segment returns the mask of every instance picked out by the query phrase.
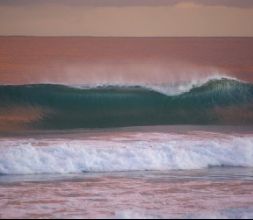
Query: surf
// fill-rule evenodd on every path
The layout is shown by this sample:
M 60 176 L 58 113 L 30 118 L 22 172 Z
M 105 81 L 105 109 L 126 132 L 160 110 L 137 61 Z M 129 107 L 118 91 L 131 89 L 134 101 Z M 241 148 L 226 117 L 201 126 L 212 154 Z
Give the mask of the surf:
M 149 132 L 147 133 L 136 133 L 126 136 L 117 136 L 107 139 L 95 139 L 91 138 L 81 139 L 58 139 L 60 138 L 48 139 L 44 138 L 40 140 L 31 138 L 5 139 L 0 139 L 0 174 L 4 175 L 31 174 L 62 174 L 92 172 L 111 172 L 134 171 L 159 171 L 180 170 L 203 169 L 214 167 L 253 167 L 253 139 L 251 135 L 236 135 L 199 132 L 195 134 L 188 134 L 159 133 Z
M 4 127 L 9 121 L 2 122 L 8 117 L 15 128 L 15 119 L 18 125 L 25 129 L 60 129 L 99 128 L 128 127 L 133 126 L 160 125 L 230 125 L 253 125 L 253 84 L 230 78 L 221 77 L 208 79 L 201 83 L 192 83 L 174 86 L 166 85 L 108 85 L 86 86 L 78 86 L 47 84 L 15 85 L 4 85 L 0 86 L 0 126 Z M 21 109 L 29 115 L 33 114 L 34 116 L 24 120 L 25 116 L 20 116 L 20 111 L 15 112 L 14 109 Z M 8 116 L 12 111 L 12 116 Z

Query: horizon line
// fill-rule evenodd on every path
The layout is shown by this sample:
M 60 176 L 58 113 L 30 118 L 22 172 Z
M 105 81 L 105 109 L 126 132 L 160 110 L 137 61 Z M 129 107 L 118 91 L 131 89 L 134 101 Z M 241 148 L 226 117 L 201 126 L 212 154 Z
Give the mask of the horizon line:
M 1 38 L 6 37 L 24 37 L 45 38 L 55 38 L 59 37 L 64 38 L 253 38 L 253 34 L 252 36 L 245 36 L 237 35 L 231 36 L 223 35 L 219 36 L 209 35 L 211 36 L 202 35 L 176 36 L 177 35 L 173 36 L 113 36 L 105 35 L 100 36 L 84 35 L 0 35 Z

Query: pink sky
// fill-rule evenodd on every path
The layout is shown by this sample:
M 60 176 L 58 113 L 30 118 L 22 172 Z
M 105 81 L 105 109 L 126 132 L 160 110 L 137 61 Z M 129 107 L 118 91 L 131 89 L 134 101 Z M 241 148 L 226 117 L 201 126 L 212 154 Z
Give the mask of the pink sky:
M 166 36 L 253 36 L 253 0 L 0 0 L 0 35 L 25 35 L 48 36 L 147 36 L 151 37 Z
M 51 3 L 60 5 L 64 4 L 73 5 L 81 5 L 86 6 L 84 5 L 97 6 L 124 6 L 149 5 L 153 6 L 166 5 L 174 5 L 180 3 L 188 3 L 190 2 L 202 5 L 222 6 L 233 7 L 253 7 L 253 1 L 251 0 L 1 0 L 0 5 L 13 5 L 11 6 L 23 5 L 46 4 Z

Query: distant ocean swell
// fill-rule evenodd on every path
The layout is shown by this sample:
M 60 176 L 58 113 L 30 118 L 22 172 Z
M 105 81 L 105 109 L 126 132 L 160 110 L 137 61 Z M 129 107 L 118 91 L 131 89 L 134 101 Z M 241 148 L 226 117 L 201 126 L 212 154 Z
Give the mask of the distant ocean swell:
M 0 86 L 0 130 L 11 130 L 16 128 L 37 129 L 63 129 L 96 128 L 155 125 L 173 125 L 184 124 L 207 125 L 253 125 L 253 85 L 249 83 L 227 78 L 210 79 L 210 80 L 198 85 L 192 85 L 187 89 L 177 88 L 173 94 L 173 88 L 136 86 L 113 86 L 83 87 L 73 87 L 62 85 L 43 84 L 37 85 L 21 85 L 17 86 L 11 85 Z

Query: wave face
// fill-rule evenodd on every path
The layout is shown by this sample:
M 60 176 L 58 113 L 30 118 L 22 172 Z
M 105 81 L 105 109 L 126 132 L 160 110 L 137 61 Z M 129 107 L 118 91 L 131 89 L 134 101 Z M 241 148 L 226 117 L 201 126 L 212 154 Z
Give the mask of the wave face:
M 232 167 L 253 167 L 253 140 L 252 136 L 247 136 L 223 135 L 207 132 L 209 133 L 197 133 L 193 135 L 170 134 L 154 133 L 137 133 L 131 136 L 125 136 L 100 140 L 89 139 L 85 140 L 57 139 L 45 139 L 41 140 L 31 139 L 17 139 L 19 140 L 3 139 L 0 142 L 0 174 L 8 175 L 21 174 L 60 174 L 90 172 L 140 171 L 159 171 L 199 169 L 213 167 L 221 167 L 225 166 Z
M 40 85 L 24 85 L 14 86 L 12 85 L 0 86 L 0 126 L 15 124 L 15 120 L 24 127 L 32 129 L 66 129 L 89 128 L 98 128 L 128 126 L 161 125 L 191 124 L 200 125 L 218 124 L 241 125 L 253 125 L 253 85 L 235 80 L 226 78 L 220 79 L 213 79 L 199 86 L 194 86 L 190 89 L 179 94 L 172 95 L 161 92 L 161 89 L 138 86 L 100 86 L 93 88 L 82 88 L 59 85 L 42 84 Z M 37 112 L 33 118 L 31 115 L 31 110 Z

